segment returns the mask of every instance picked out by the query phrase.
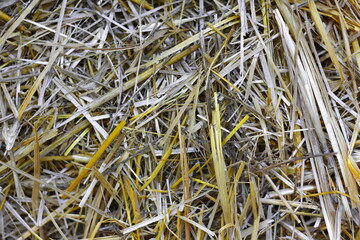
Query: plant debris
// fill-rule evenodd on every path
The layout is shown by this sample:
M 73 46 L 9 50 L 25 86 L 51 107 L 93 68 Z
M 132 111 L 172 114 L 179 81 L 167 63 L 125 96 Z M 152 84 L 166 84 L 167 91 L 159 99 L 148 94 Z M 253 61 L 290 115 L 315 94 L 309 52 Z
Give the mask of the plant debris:
M 360 4 L 356 1 L 316 1 L 312 0 L 274 1 L 109 0 L 11 1 L 0 2 L 0 125 L 1 129 L 0 170 L 0 239 L 252 239 L 360 239 L 359 225 L 360 141 L 358 135 L 360 123 L 359 89 L 360 69 Z

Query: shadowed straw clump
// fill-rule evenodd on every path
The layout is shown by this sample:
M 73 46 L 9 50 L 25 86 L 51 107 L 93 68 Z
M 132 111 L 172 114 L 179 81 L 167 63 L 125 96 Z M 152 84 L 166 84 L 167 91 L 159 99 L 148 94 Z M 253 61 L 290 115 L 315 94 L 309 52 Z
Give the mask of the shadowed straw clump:
M 360 126 L 359 86 L 360 50 L 360 6 L 357 0 L 331 0 L 325 1 L 303 0 L 194 1 L 190 0 L 102 0 L 22 1 L 0 1 L 0 122 L 1 130 L 0 183 L 0 239 L 202 239 L 360 239 L 359 225 L 360 141 L 358 134 Z

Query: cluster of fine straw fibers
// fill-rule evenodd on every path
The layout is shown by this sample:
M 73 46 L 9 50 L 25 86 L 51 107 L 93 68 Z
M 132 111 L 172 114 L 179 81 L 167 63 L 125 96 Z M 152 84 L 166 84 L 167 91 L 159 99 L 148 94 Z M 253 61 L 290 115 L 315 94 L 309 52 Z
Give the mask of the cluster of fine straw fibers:
M 268 240 L 287 239 L 360 239 L 359 225 L 360 141 L 358 134 L 360 127 L 359 83 L 360 79 L 360 3 L 355 0 L 67 0 L 1 0 L 0 8 L 0 239 L 127 239 L 131 240 L 204 239 L 264 239 Z

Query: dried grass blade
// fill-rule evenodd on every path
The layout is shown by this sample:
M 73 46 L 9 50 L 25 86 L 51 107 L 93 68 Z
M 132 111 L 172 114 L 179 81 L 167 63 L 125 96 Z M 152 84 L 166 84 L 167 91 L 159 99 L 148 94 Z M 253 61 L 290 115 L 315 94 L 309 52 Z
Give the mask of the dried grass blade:
M 172 186 L 171 184 L 171 189 L 175 189 L 183 180 L 183 177 L 179 178 Z M 201 164 L 197 163 L 188 171 L 188 175 L 195 171 L 200 165 Z
M 34 160 L 33 158 L 34 164 L 34 177 L 38 179 L 40 179 L 41 174 L 41 170 L 40 151 L 38 134 L 37 130 L 37 126 L 35 124 L 34 129 L 35 138 L 34 143 Z M 32 206 L 33 214 L 34 218 L 36 218 L 39 207 L 40 186 L 40 184 L 36 181 L 34 181 L 33 185 L 32 196 Z
M 254 218 L 254 223 L 252 227 L 252 231 L 251 240 L 256 240 L 258 237 L 259 228 L 260 220 L 260 214 L 258 210 L 258 203 L 259 205 L 258 199 L 259 199 L 257 195 L 256 197 L 256 193 L 254 185 L 256 184 L 253 178 L 251 176 L 250 179 L 250 195 L 252 211 Z
M 48 216 L 44 218 L 41 222 L 40 226 L 39 226 L 35 226 L 31 229 L 30 229 L 26 232 L 22 234 L 20 238 L 18 238 L 18 240 L 22 240 L 27 238 L 30 237 L 33 232 L 38 230 L 41 225 L 42 227 L 43 226 L 50 221 L 52 220 L 50 219 L 60 214 L 68 207 L 72 204 L 74 203 L 74 199 L 69 199 L 63 204 L 52 212 L 51 211 L 51 216 Z
M 90 130 L 90 128 L 86 128 L 79 136 L 76 140 L 72 142 L 72 143 L 64 153 L 64 156 L 67 156 L 70 152 L 79 142 Z
M 192 225 L 196 226 L 196 227 L 204 232 L 210 236 L 215 236 L 215 233 L 209 229 L 202 225 L 201 225 L 198 223 L 186 217 L 179 215 L 177 215 L 177 217 L 191 224 Z
M 148 10 L 152 10 L 153 8 L 150 3 L 149 3 L 145 0 L 130 0 L 133 2 L 139 5 L 140 6 L 141 6 Z
M 5 84 L 4 85 L 2 82 L 1 87 L 4 93 L 6 99 L 13 113 L 16 118 L 18 117 L 18 112 L 14 103 L 12 99 L 11 98 L 10 94 Z
M 247 114 L 236 126 L 226 137 L 222 142 L 222 146 L 224 146 L 231 138 L 244 123 L 248 120 L 249 116 Z M 199 168 L 197 172 L 200 172 L 212 159 L 212 154 L 211 154 L 205 163 Z
M 23 10 L 19 17 L 13 22 L 9 28 L 0 39 L 0 49 L 2 49 L 2 46 L 3 44 L 14 31 L 21 23 L 30 12 L 32 11 L 34 7 L 38 4 L 39 0 L 33 0 L 27 7 L 27 8 Z
M 122 202 L 117 195 L 117 192 L 113 187 L 106 179 L 97 169 L 93 169 L 94 175 L 99 181 L 100 182 L 102 187 L 104 187 L 107 191 L 118 203 L 118 204 L 122 204 Z
M 353 51 L 355 55 L 356 60 L 358 69 L 360 69 L 360 45 L 358 39 L 354 39 L 356 40 L 352 41 Z
M 29 105 L 32 98 L 42 81 L 46 75 L 51 69 L 59 54 L 62 52 L 63 48 L 61 47 L 59 47 L 50 58 L 48 63 L 44 69 L 40 74 L 34 83 L 31 87 L 26 96 L 23 102 L 18 111 L 18 119 L 21 119 L 22 116 L 28 106 Z
M 61 228 L 58 224 L 49 210 L 45 205 L 45 208 L 47 215 L 51 221 L 54 225 L 57 230 L 57 231 L 62 237 L 62 239 L 66 240 L 68 239 L 64 233 L 61 229 Z
M 187 156 L 186 155 L 187 153 L 185 140 L 181 132 L 181 126 L 179 122 L 178 125 L 178 130 L 180 149 L 180 155 L 181 173 L 183 181 L 184 202 L 188 202 L 190 198 L 190 181 L 188 173 L 189 169 Z M 191 231 L 189 222 L 185 222 L 185 238 L 186 240 L 190 240 L 191 238 Z M 187 203 L 184 208 L 184 215 L 185 217 L 189 217 L 190 209 L 188 205 L 191 205 L 191 203 Z
M 75 134 L 79 132 L 85 128 L 90 124 L 87 120 L 85 120 L 79 123 L 68 132 L 64 134 L 55 140 L 49 145 L 43 149 L 40 153 L 40 157 L 43 157 L 51 151 L 57 147 L 61 144 L 66 140 L 70 138 Z
M 26 147 L 22 149 L 23 148 L 18 149 L 15 153 L 15 158 L 17 161 L 25 157 L 33 151 L 35 146 L 35 142 L 31 140 L 34 140 L 32 139 L 28 139 L 29 141 L 30 142 L 24 141 L 24 144 L 28 145 Z M 40 148 L 46 141 L 48 141 L 54 138 L 58 135 L 58 130 L 56 129 L 52 129 L 48 132 L 45 132 L 40 138 L 38 142 Z
M 172 152 L 172 148 L 176 142 L 178 137 L 178 134 L 176 134 L 176 135 L 169 146 L 168 146 L 167 150 L 166 150 L 164 155 L 161 159 L 159 163 L 152 173 L 151 174 L 148 180 L 141 186 L 140 191 L 144 190 L 155 178 L 161 170 L 170 156 Z
M 79 174 L 73 181 L 70 185 L 66 191 L 69 192 L 73 191 L 80 182 L 86 175 L 89 171 L 95 164 L 97 161 L 116 137 L 117 137 L 126 123 L 126 121 L 122 120 L 112 132 L 109 136 L 100 147 L 99 149 L 94 155 L 84 168 Z
M 338 72 L 341 80 L 342 82 L 345 81 L 344 73 L 335 53 L 334 49 L 329 39 L 329 36 L 326 31 L 316 6 L 313 0 L 308 0 L 309 8 L 310 8 L 310 12 L 312 16 L 316 26 L 317 27 L 324 42 L 327 48 L 328 53 Z
M 223 217 L 227 225 L 228 224 L 233 224 L 233 219 L 227 187 L 227 182 L 228 182 L 226 169 L 222 151 L 221 131 L 220 118 L 220 113 L 216 92 L 215 95 L 215 112 L 213 112 L 213 117 L 216 121 L 216 126 L 210 125 L 210 135 L 211 147 L 214 165 L 217 184 L 219 190 L 220 200 L 223 212 Z
M 11 205 L 9 202 L 5 202 L 5 206 L 8 210 L 8 211 L 12 213 L 15 218 L 24 226 L 27 228 L 30 233 L 31 234 L 35 237 L 40 240 L 42 240 L 42 238 L 35 233 L 26 222 L 18 213 Z
M 266 173 L 265 177 L 270 184 L 273 189 L 277 192 L 279 197 L 283 202 L 284 204 L 288 209 L 296 221 L 299 223 L 301 222 L 297 215 L 296 214 L 288 203 L 287 201 L 282 195 L 279 191 L 277 187 L 268 175 Z

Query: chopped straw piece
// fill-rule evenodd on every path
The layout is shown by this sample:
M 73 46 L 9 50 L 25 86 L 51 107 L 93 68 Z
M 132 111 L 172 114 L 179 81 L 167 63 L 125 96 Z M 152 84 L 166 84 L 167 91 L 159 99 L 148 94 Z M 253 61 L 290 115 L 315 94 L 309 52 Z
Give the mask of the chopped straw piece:
M 72 182 L 66 191 L 69 192 L 73 191 L 77 186 L 80 182 L 86 175 L 96 163 L 97 161 L 101 156 L 114 140 L 120 133 L 126 123 L 123 119 L 111 133 L 109 136 L 100 147 L 90 160 L 81 171 L 78 175 Z

